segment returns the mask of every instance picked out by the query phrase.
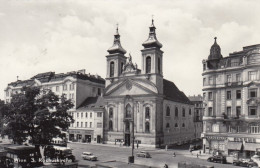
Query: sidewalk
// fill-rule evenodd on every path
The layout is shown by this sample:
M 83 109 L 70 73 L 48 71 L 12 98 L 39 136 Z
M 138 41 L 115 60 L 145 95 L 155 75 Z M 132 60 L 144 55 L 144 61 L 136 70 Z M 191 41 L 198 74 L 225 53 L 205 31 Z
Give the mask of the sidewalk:
M 94 143 L 90 143 L 74 142 L 70 142 L 68 143 L 75 144 L 89 145 L 104 146 L 108 147 L 123 148 L 127 148 L 131 149 L 133 147 L 131 146 L 126 146 L 118 144 L 114 145 L 116 144 L 110 144 Z M 143 146 L 142 145 L 137 148 L 135 144 L 135 149 L 142 150 L 152 151 L 157 150 L 165 150 L 163 149 L 158 149 L 153 147 Z

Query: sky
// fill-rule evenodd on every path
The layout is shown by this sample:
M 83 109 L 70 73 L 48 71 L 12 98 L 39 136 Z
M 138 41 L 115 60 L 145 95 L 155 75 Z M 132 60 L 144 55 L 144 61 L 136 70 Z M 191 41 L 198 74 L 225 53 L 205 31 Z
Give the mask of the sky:
M 166 0 L 134 0 L 130 1 L 124 0 L 100 0 L 94 1 L 86 0 L 0 0 L 0 78 L 0 99 L 4 99 L 4 92 L 8 83 L 16 81 L 18 75 L 20 80 L 26 80 L 39 73 L 53 71 L 57 73 L 63 73 L 85 69 L 87 73 L 97 74 L 104 78 L 106 77 L 106 61 L 107 49 L 112 46 L 117 23 L 119 26 L 119 32 L 121 36 L 121 44 L 127 52 L 126 57 L 131 52 L 133 62 L 141 66 L 141 54 L 142 44 L 148 37 L 152 14 L 156 28 L 157 38 L 163 45 L 163 72 L 164 78 L 173 81 L 187 96 L 202 94 L 202 60 L 207 58 L 215 36 L 224 57 L 235 51 L 241 51 L 243 47 L 260 43 L 260 1 L 256 0 Z

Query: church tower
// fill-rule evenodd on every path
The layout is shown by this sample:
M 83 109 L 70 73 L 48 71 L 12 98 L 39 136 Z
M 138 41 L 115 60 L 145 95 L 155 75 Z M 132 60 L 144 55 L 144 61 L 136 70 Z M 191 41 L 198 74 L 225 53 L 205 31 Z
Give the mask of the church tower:
M 128 58 L 124 55 L 126 52 L 126 50 L 121 46 L 120 37 L 118 30 L 118 28 L 117 26 L 116 33 L 114 36 L 114 41 L 112 47 L 111 47 L 107 50 L 109 54 L 109 55 L 105 56 L 107 57 L 107 68 L 106 83 L 106 87 L 110 84 L 117 80 L 118 80 L 119 76 L 122 74 L 124 65 L 126 64 L 126 59 Z
M 162 47 L 162 45 L 157 39 L 155 29 L 156 31 L 156 27 L 154 25 L 154 21 L 152 18 L 152 23 L 150 27 L 150 30 L 148 39 L 142 44 L 144 48 L 144 49 L 141 50 L 142 54 L 142 75 L 143 73 L 146 77 L 148 79 L 154 83 L 157 87 L 161 95 L 163 92 L 163 52 L 160 48 Z

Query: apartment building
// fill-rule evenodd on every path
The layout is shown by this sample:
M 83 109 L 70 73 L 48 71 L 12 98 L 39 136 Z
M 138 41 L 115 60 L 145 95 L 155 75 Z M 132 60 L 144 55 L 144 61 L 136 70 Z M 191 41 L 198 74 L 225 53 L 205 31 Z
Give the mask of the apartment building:
M 260 150 L 260 96 L 259 98 L 260 91 L 260 44 L 243 47 L 242 51 L 230 53 L 226 58 L 221 55 L 221 49 L 215 38 L 215 41 L 210 50 L 210 54 L 207 60 L 203 60 L 203 92 L 205 112 L 203 118 L 203 131 L 202 135 L 203 139 L 204 152 L 209 152 L 218 151 L 230 154 L 242 155 L 244 157 L 250 157 Z

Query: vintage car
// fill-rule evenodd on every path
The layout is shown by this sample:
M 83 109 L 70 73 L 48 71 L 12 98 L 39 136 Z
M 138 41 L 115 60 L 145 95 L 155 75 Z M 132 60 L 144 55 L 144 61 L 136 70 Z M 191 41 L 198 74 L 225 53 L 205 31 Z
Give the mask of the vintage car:
M 254 167 L 259 165 L 252 160 L 250 159 L 237 159 L 239 160 L 234 160 L 233 163 L 233 165 L 237 166 L 248 167 Z
M 223 164 L 227 163 L 226 157 L 222 155 L 215 155 L 210 157 L 206 160 L 209 162 L 218 162 Z
M 83 152 L 82 155 L 81 155 L 84 160 L 97 161 L 97 157 L 92 153 L 90 152 Z
M 149 152 L 145 151 L 141 151 L 136 154 L 137 156 L 138 157 L 151 158 L 151 156 Z

